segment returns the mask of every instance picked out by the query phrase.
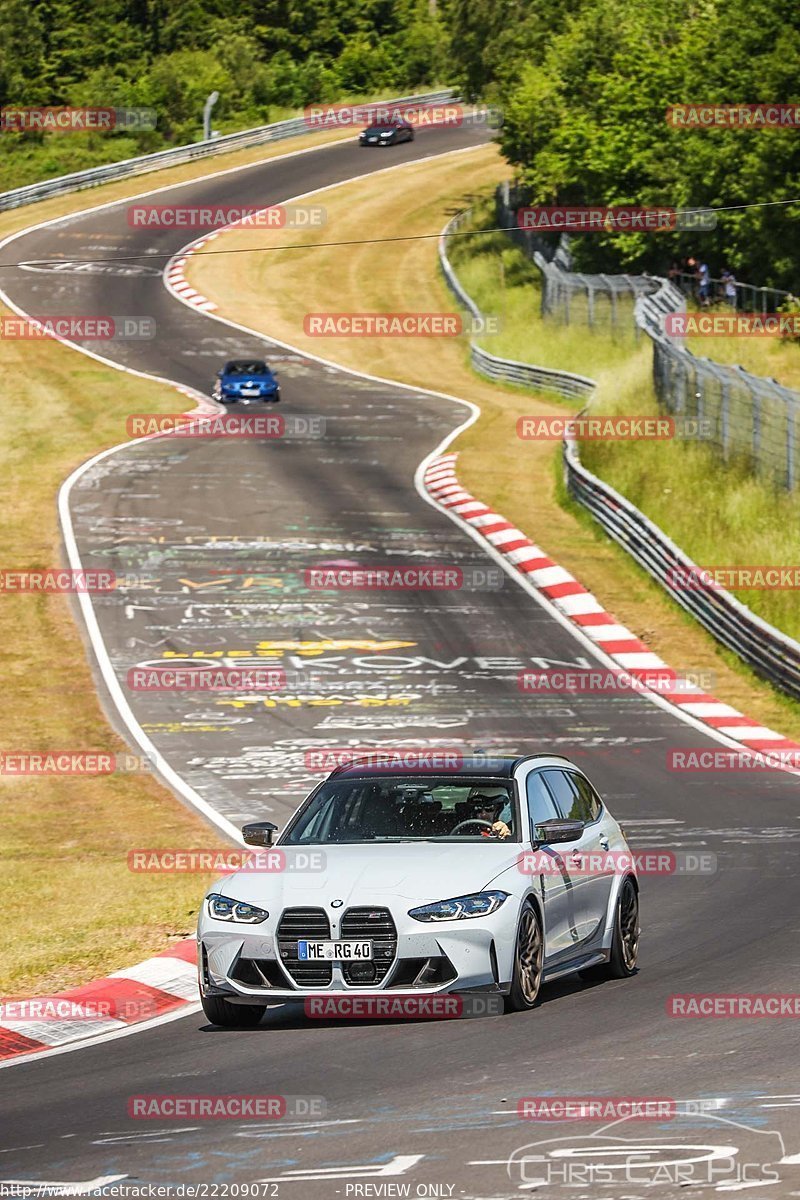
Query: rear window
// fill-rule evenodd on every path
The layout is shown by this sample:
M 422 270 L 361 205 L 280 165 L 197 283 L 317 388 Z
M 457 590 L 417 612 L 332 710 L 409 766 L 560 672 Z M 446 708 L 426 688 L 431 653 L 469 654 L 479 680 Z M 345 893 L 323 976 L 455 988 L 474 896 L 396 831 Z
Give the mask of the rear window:
M 224 374 L 268 374 L 268 369 L 266 363 L 262 360 L 235 360 L 227 363 L 224 369 Z
M 586 780 L 574 773 L 556 769 L 547 769 L 541 773 L 555 801 L 562 818 L 592 823 L 600 813 L 600 802 L 593 790 Z
M 582 776 L 571 772 L 570 777 L 579 795 L 582 808 L 588 815 L 577 818 L 590 822 L 595 820 L 600 814 L 602 806 L 600 799 L 589 781 Z
M 577 793 L 568 776 L 564 771 L 556 769 L 550 769 L 542 772 L 543 777 L 554 799 L 561 817 L 565 819 L 581 819 L 579 815 L 572 813 L 577 799 Z

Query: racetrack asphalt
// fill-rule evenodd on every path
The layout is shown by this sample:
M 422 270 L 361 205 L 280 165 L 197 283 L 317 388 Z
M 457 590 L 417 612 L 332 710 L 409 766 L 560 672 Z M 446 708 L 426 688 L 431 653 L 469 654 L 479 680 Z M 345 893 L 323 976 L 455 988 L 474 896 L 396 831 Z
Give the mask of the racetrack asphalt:
M 124 1182 L 238 1184 L 266 1181 L 258 1194 L 321 1197 L 392 1194 L 351 1190 L 358 1185 L 410 1184 L 411 1193 L 480 1197 L 516 1196 L 536 1171 L 505 1168 L 511 1151 L 557 1138 L 581 1160 L 606 1161 L 610 1152 L 595 1123 L 534 1124 L 515 1116 L 520 1096 L 653 1096 L 717 1101 L 714 1117 L 613 1130 L 643 1146 L 666 1140 L 675 1146 L 737 1146 L 741 1161 L 764 1157 L 757 1135 L 725 1120 L 782 1135 L 787 1157 L 800 1154 L 795 1027 L 789 1019 L 679 1020 L 666 1014 L 673 993 L 796 993 L 798 985 L 798 780 L 784 772 L 676 773 L 666 769 L 669 748 L 719 744 L 641 695 L 551 697 L 519 693 L 516 674 L 524 667 L 592 664 L 591 652 L 508 576 L 503 576 L 475 543 L 417 493 L 412 482 L 418 465 L 467 414 L 450 400 L 362 379 L 235 330 L 179 303 L 162 286 L 160 258 L 150 274 L 110 268 L 31 270 L 8 263 L 176 253 L 193 234 L 131 229 L 123 203 L 25 234 L 0 250 L 3 288 L 28 313 L 150 315 L 157 321 L 155 339 L 91 344 L 101 355 L 207 393 L 221 360 L 260 351 L 280 372 L 283 415 L 324 418 L 325 436 L 269 439 L 164 439 L 131 445 L 84 474 L 72 490 L 71 509 L 82 561 L 132 578 L 124 593 L 94 599 L 103 638 L 121 682 L 135 665 L 202 654 L 243 666 L 281 665 L 286 689 L 262 696 L 129 692 L 135 717 L 173 768 L 226 819 L 285 819 L 316 777 L 303 756 L 314 747 L 442 743 L 461 749 L 568 753 L 589 773 L 637 849 L 711 851 L 718 857 L 716 873 L 643 879 L 640 972 L 630 980 L 593 985 L 570 979 L 546 987 L 534 1013 L 481 1020 L 418 1022 L 305 1022 L 278 1011 L 252 1032 L 212 1029 L 199 1012 L 131 1036 L 0 1070 L 0 1179 L 77 1182 L 124 1175 Z M 486 131 L 467 127 L 422 133 L 414 144 L 374 153 L 343 144 L 183 185 L 155 198 L 157 202 L 272 204 L 389 164 L 479 143 Z M 157 1093 L 280 1094 L 325 1102 L 281 1121 L 140 1121 L 126 1115 L 130 1096 Z M 341 561 L 370 565 L 437 563 L 489 574 L 475 591 L 320 592 L 305 585 L 306 568 Z M 763 1195 L 800 1195 L 800 1165 L 788 1163 Z M 647 1195 L 696 1195 L 666 1171 Z M 602 1195 L 639 1195 L 613 1175 Z M 552 1175 L 540 1194 L 577 1196 Z

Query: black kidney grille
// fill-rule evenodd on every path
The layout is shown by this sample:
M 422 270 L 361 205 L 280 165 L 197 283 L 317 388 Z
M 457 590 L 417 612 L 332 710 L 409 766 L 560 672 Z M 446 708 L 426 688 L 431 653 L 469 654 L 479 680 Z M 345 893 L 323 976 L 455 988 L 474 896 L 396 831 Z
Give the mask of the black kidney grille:
M 302 939 L 315 940 L 330 940 L 330 927 L 328 917 L 322 908 L 289 908 L 284 911 L 277 929 L 278 948 L 281 964 L 295 982 L 303 987 L 318 987 L 330 985 L 332 978 L 332 964 L 318 961 L 299 961 L 297 942 Z
M 373 944 L 373 955 L 374 977 L 365 979 L 364 964 L 356 962 L 341 964 L 344 977 L 348 984 L 364 986 L 381 982 L 387 975 L 395 959 L 397 947 L 397 931 L 390 912 L 387 908 L 357 907 L 346 910 L 341 922 L 341 938 L 349 940 L 370 940 Z

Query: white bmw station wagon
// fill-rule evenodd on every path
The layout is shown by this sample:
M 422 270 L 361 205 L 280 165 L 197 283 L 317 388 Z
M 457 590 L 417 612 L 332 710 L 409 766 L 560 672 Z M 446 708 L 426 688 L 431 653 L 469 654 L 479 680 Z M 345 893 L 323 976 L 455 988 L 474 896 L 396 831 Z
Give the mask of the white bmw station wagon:
M 466 759 L 447 769 L 423 769 L 387 761 L 354 762 L 332 772 L 300 806 L 281 834 L 269 821 L 243 826 L 244 843 L 259 848 L 252 861 L 214 885 L 203 901 L 197 932 L 200 992 L 205 1015 L 216 1025 L 249 1028 L 259 1023 L 269 1005 L 304 1003 L 309 996 L 387 995 L 402 997 L 480 992 L 503 996 L 506 1010 L 532 1009 L 542 984 L 572 972 L 619 978 L 635 974 L 639 939 L 639 888 L 634 859 L 621 829 L 584 773 L 569 760 L 549 753 L 528 756 Z

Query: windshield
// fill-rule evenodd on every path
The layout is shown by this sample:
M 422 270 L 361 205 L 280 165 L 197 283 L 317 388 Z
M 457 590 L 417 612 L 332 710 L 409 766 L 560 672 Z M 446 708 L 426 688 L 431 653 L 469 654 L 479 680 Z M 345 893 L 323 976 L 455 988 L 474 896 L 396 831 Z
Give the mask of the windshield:
M 373 777 L 335 781 L 324 784 L 292 821 L 281 840 L 281 844 L 302 844 L 361 843 L 383 841 L 456 840 L 477 841 L 519 840 L 517 814 L 510 781 L 392 777 L 377 779 Z
M 261 360 L 240 360 L 226 363 L 224 374 L 242 374 L 255 375 L 259 374 L 263 375 L 268 373 L 268 369 L 265 362 Z
M 367 128 L 366 133 L 373 134 L 387 133 L 392 131 L 397 128 L 401 127 L 399 122 L 394 124 L 390 124 L 374 125 Z

